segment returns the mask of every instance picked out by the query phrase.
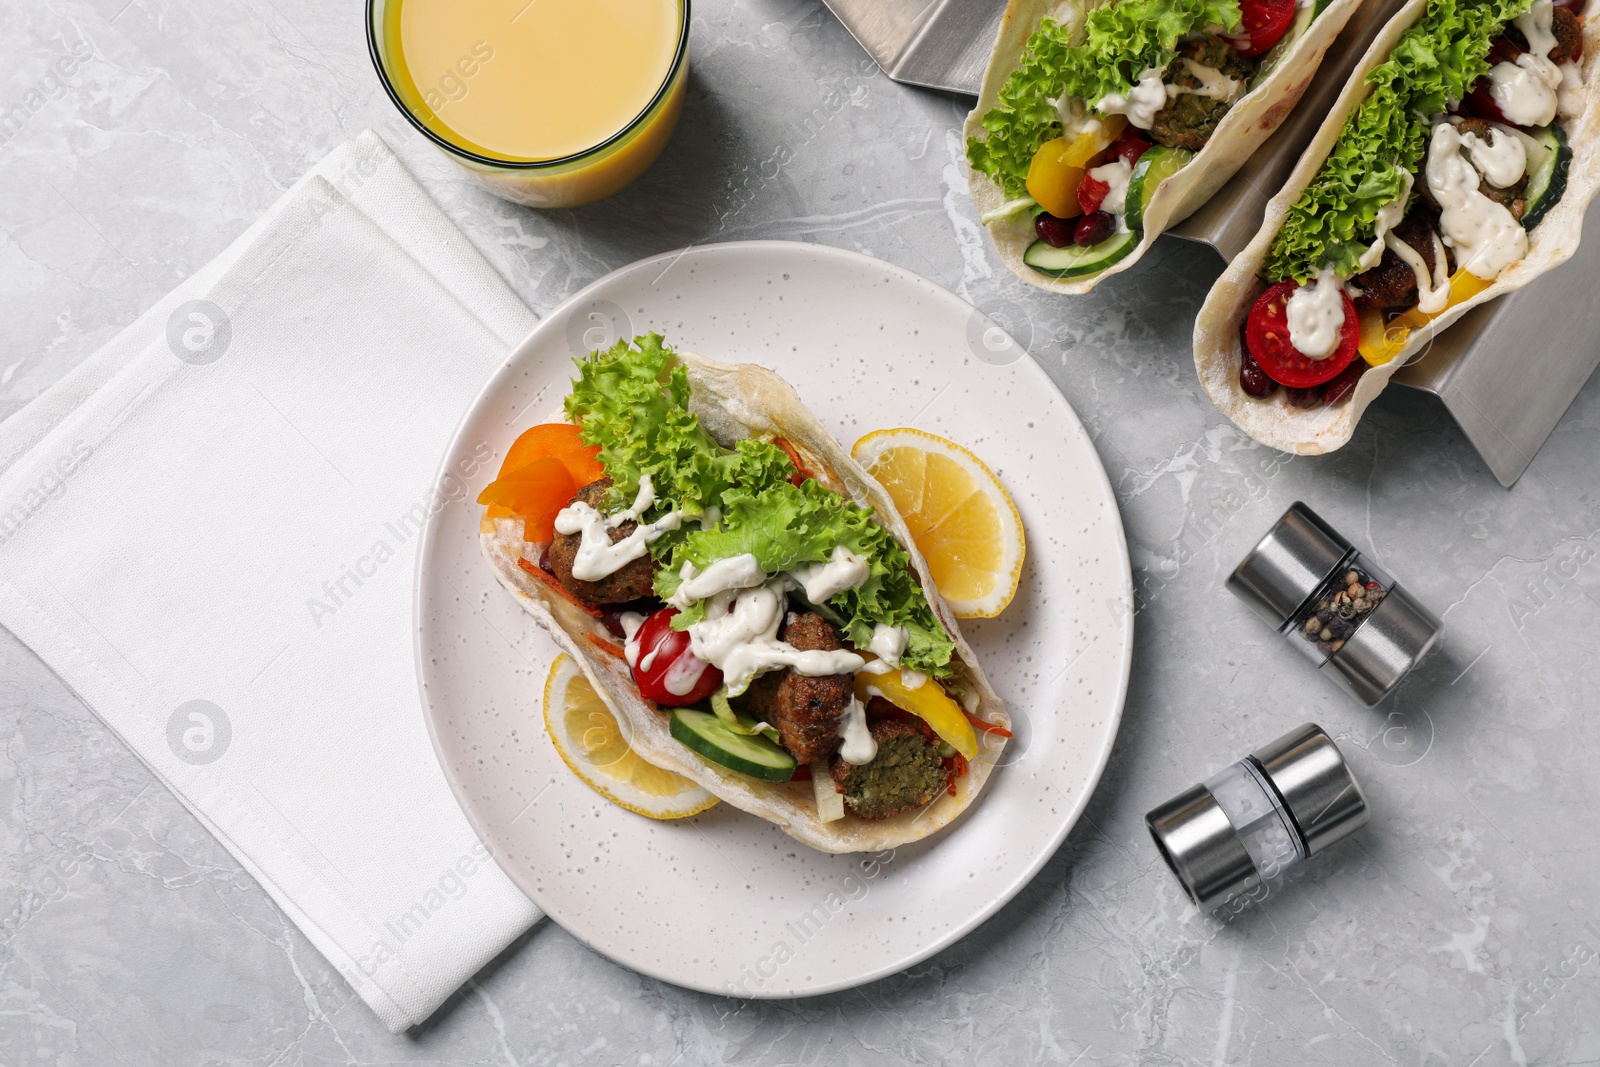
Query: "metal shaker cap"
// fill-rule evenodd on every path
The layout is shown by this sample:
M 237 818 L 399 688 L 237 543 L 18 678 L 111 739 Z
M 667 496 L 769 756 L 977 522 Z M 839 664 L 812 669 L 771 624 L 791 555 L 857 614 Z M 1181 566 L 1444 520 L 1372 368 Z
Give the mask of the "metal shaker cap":
M 1365 795 L 1336 745 L 1319 725 L 1307 723 L 1251 754 L 1250 759 L 1259 767 L 1279 794 L 1306 847 L 1307 855 L 1314 854 L 1365 825 L 1370 818 Z
M 1275 629 L 1281 627 L 1341 564 L 1353 546 L 1304 504 L 1296 501 L 1245 557 L 1226 581 L 1227 588 L 1242 599 L 1254 612 Z
M 1201 785 L 1193 787 L 1146 814 L 1146 823 L 1164 860 L 1199 908 L 1209 911 L 1258 886 L 1365 825 L 1369 817 L 1365 796 L 1335 744 L 1319 726 L 1307 723 L 1263 747 Z

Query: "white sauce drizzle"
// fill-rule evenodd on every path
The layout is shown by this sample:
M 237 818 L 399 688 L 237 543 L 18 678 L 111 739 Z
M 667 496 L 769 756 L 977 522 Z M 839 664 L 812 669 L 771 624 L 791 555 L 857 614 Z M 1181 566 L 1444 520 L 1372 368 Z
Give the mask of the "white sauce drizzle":
M 1564 119 L 1571 119 L 1580 115 L 1584 110 L 1586 97 L 1580 68 L 1577 63 L 1569 61 L 1559 64 L 1562 80 L 1557 91 L 1558 99 L 1558 116 Z
M 1410 172 L 1402 169 L 1403 189 L 1400 197 L 1379 209 L 1376 220 L 1376 236 L 1374 241 L 1363 254 L 1357 264 L 1357 272 L 1361 273 L 1376 267 L 1381 261 L 1388 232 L 1403 218 L 1414 183 L 1414 178 Z
M 789 575 L 804 591 L 807 599 L 814 604 L 822 604 L 839 593 L 862 585 L 870 576 L 870 565 L 867 559 L 851 552 L 842 545 L 836 545 L 828 562 L 803 565 L 790 571 Z
M 715 528 L 721 522 L 722 512 L 718 505 L 709 505 L 702 513 L 694 517 L 703 531 Z
M 670 605 L 682 611 L 697 601 L 726 591 L 755 587 L 765 583 L 766 576 L 754 554 L 746 553 L 712 562 L 702 571 L 697 572 L 692 562 L 685 562 L 680 576 L 683 580 L 669 601 Z
M 910 690 L 918 689 L 927 682 L 927 674 L 907 669 L 902 669 L 900 680 L 905 689 Z
M 1537 127 L 1549 124 L 1556 117 L 1558 104 L 1555 90 L 1562 83 L 1562 74 L 1558 67 L 1546 58 L 1532 53 L 1524 53 L 1513 63 L 1503 62 L 1495 64 L 1490 71 L 1490 95 L 1507 120 L 1520 126 Z
M 1070 141 L 1085 133 L 1092 131 L 1106 141 L 1111 140 L 1102 136 L 1103 124 L 1099 118 L 1086 111 L 1081 100 L 1065 94 L 1055 103 L 1063 126 L 1063 135 Z
M 1186 87 L 1170 84 L 1164 86 L 1167 98 L 1171 100 L 1180 95 L 1197 95 L 1231 103 L 1241 92 L 1244 84 L 1228 77 L 1215 68 L 1211 68 L 1185 57 L 1183 62 L 1187 70 L 1201 84 L 1196 87 Z
M 1429 232 L 1434 246 L 1434 271 L 1430 277 L 1426 261 L 1418 251 L 1391 233 L 1386 239 L 1389 248 L 1414 271 L 1419 293 L 1418 310 L 1426 314 L 1436 314 L 1444 310 L 1448 304 L 1449 288 L 1446 252 L 1437 233 Z
M 1148 130 L 1153 123 L 1155 115 L 1167 104 L 1167 87 L 1162 84 L 1163 69 L 1152 67 L 1142 72 L 1127 94 L 1108 94 L 1095 104 L 1095 109 L 1104 115 L 1124 114 L 1132 126 Z
M 688 695 L 699 683 L 709 664 L 692 655 L 680 656 L 671 663 L 662 681 L 663 686 L 672 694 L 680 697 Z M 648 670 L 647 666 L 640 670 Z M 655 650 L 651 654 L 653 659 Z
M 1293 347 L 1308 358 L 1318 361 L 1331 356 L 1338 347 L 1345 318 L 1342 284 L 1329 268 L 1319 270 L 1314 280 L 1296 289 L 1287 302 L 1286 315 Z
M 1547 57 L 1557 42 L 1553 29 L 1553 0 L 1536 0 L 1527 11 L 1512 20 L 1522 33 L 1529 47 L 1530 52 L 1540 57 Z
M 1114 159 L 1098 167 L 1093 168 L 1088 171 L 1089 176 L 1108 185 L 1109 189 L 1101 204 L 1101 210 L 1111 213 L 1120 217 L 1125 213 L 1127 188 L 1133 168 L 1122 159 Z
M 719 593 L 708 600 L 705 619 L 688 627 L 693 655 L 722 669 L 730 697 L 742 694 L 758 674 L 786 666 L 807 677 L 859 672 L 866 660 L 849 650 L 798 650 L 776 638 L 786 609 L 787 578 L 779 577 L 757 588 Z
M 1460 137 L 1474 166 L 1493 187 L 1506 189 L 1522 178 L 1526 172 L 1526 149 L 1521 139 L 1511 132 L 1498 126 L 1490 126 L 1488 141 L 1470 132 Z
M 671 511 L 652 524 L 639 524 L 631 534 L 615 543 L 611 542 L 608 532 L 608 519 L 584 502 L 576 500 L 557 514 L 554 525 L 557 531 L 565 535 L 581 534 L 581 541 L 575 556 L 572 569 L 573 577 L 587 581 L 597 581 L 613 573 L 633 560 L 644 556 L 648 545 L 668 531 L 677 529 L 681 522 L 681 511 Z M 642 480 L 641 496 L 645 488 Z
M 638 522 L 656 501 L 651 474 L 641 473 L 639 481 L 639 485 L 633 505 L 626 509 L 608 515 L 606 521 L 608 528 L 616 528 L 629 521 Z
M 639 655 L 638 632 L 646 618 L 643 614 L 635 612 L 624 612 L 619 617 L 625 636 L 624 652 L 626 661 L 630 667 L 635 666 Z
M 839 735 L 843 741 L 837 753 L 846 762 L 854 766 L 860 766 L 870 763 L 875 759 L 878 747 L 868 728 L 864 706 L 853 696 L 840 721 Z
M 1448 123 L 1440 123 L 1434 127 L 1426 164 L 1426 177 L 1429 189 L 1441 209 L 1440 226 L 1445 242 L 1456 250 L 1459 267 L 1482 279 L 1492 279 L 1527 252 L 1527 233 L 1506 208 L 1479 192 L 1479 173 L 1462 153 L 1463 141 L 1456 127 Z
M 885 665 L 885 669 L 872 673 L 886 673 L 887 669 L 898 667 L 908 639 L 908 635 L 905 627 L 896 627 L 877 622 L 867 649 L 877 656 Z

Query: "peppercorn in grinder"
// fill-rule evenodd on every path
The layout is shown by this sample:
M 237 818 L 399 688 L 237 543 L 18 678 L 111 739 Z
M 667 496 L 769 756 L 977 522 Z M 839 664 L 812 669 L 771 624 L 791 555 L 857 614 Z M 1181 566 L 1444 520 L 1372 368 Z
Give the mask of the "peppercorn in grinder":
M 1295 502 L 1227 578 L 1226 587 L 1351 695 L 1368 707 L 1379 703 L 1430 650 L 1438 636 L 1443 623 L 1302 502 Z

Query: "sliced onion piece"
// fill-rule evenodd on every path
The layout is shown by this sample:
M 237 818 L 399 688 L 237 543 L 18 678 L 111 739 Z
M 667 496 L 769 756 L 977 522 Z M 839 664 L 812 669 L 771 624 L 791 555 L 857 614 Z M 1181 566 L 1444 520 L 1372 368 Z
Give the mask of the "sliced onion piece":
M 836 791 L 835 784 L 826 760 L 818 759 L 811 764 L 815 800 L 819 820 L 824 823 L 836 821 L 843 818 L 845 814 L 844 796 Z

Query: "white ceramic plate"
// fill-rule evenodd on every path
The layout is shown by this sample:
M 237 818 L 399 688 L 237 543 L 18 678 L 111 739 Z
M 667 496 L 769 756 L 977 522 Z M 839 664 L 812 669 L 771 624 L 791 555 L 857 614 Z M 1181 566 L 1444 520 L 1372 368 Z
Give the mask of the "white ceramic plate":
M 598 952 L 647 975 L 707 992 L 748 997 L 792 997 L 829 992 L 898 972 L 957 940 L 1012 898 L 1053 854 L 1085 806 L 1111 752 L 1127 686 L 1132 636 L 1130 568 L 1119 516 L 1104 470 L 1079 420 L 1049 379 L 993 322 L 950 292 L 897 267 L 846 251 L 798 242 L 720 244 L 643 260 L 604 277 L 550 313 L 514 351 L 467 412 L 441 468 L 441 498 L 420 550 L 416 605 L 418 674 L 433 741 L 447 776 L 472 825 L 514 881 L 561 926 Z M 1001 476 L 1021 511 L 1029 541 L 1020 593 L 1000 619 L 963 623 L 988 676 L 1018 722 L 1018 736 L 984 793 L 961 819 L 932 838 L 890 853 L 832 857 L 801 846 L 768 823 L 723 805 L 685 821 L 659 823 L 613 807 L 567 771 L 542 729 L 542 685 L 558 648 L 496 583 L 478 549 L 476 497 L 519 432 L 553 412 L 565 394 L 574 356 L 623 336 L 652 331 L 715 360 L 760 362 L 784 375 L 843 444 L 880 427 L 916 426 L 969 446 Z

